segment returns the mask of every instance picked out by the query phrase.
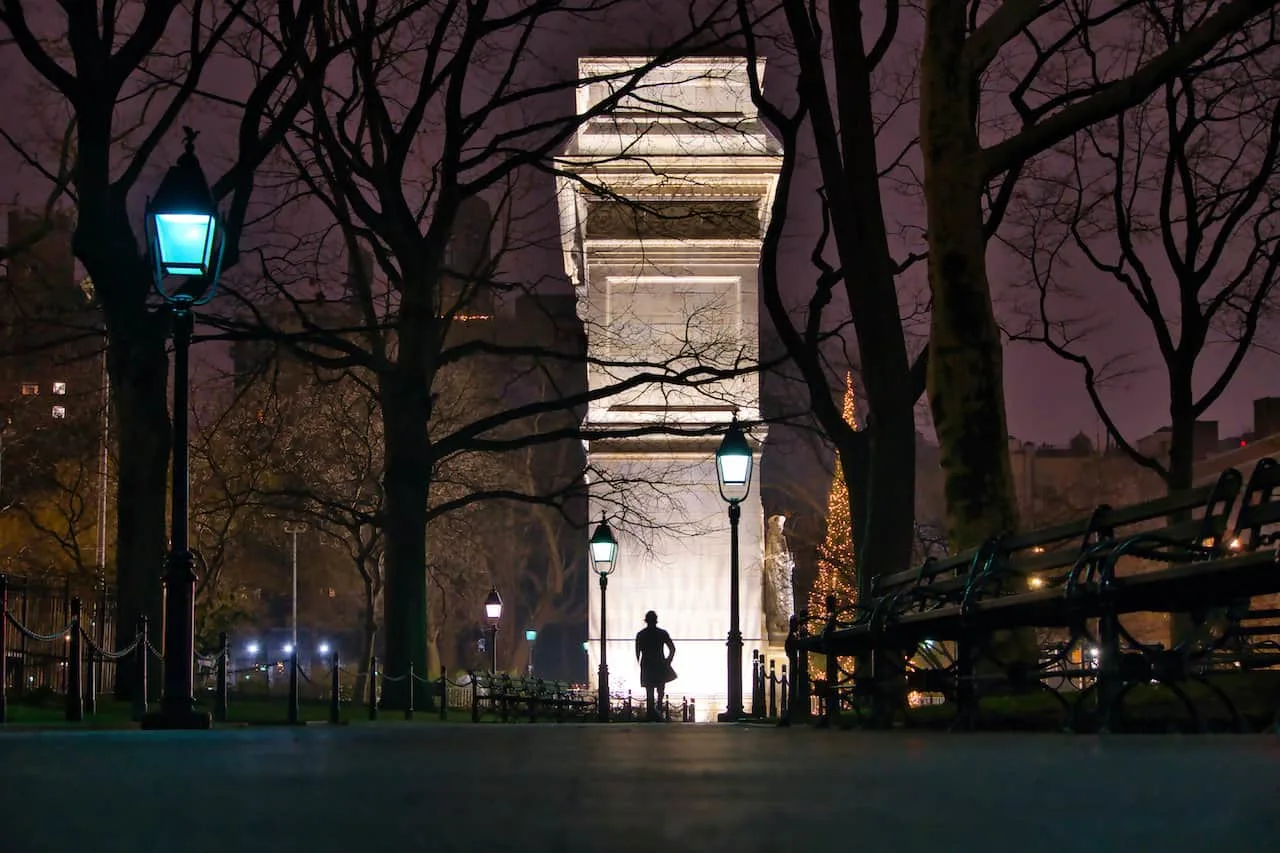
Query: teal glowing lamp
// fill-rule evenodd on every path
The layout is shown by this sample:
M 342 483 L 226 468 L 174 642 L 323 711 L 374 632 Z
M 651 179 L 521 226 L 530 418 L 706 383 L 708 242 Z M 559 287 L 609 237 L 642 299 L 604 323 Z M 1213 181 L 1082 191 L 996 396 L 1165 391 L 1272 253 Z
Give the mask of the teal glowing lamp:
M 194 152 L 195 131 L 187 126 L 183 153 L 166 174 L 153 197 L 148 200 L 146 214 L 148 245 L 152 260 L 154 284 L 166 301 L 178 308 L 202 305 L 212 298 L 220 272 L 224 245 L 224 230 L 206 179 Z M 166 283 L 181 278 L 175 286 Z
M 603 516 L 589 542 L 589 552 L 593 570 L 601 576 L 606 576 L 612 573 L 616 567 L 618 552 L 618 543 Z
M 747 497 L 750 489 L 753 464 L 753 454 L 749 443 L 737 420 L 735 415 L 716 453 L 717 473 L 720 492 L 723 499 L 732 504 L 738 504 Z
M 537 633 L 536 629 L 530 628 L 525 630 L 525 637 L 528 642 L 532 642 L 536 641 Z

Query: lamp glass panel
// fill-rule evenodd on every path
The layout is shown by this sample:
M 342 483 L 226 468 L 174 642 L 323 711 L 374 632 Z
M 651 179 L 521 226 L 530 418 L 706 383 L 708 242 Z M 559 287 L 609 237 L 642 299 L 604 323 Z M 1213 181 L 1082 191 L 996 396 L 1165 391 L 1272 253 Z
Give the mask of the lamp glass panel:
M 722 483 L 726 486 L 740 486 L 746 484 L 750 476 L 751 464 L 751 454 L 719 454 L 717 459 Z
M 593 540 L 590 544 L 591 554 L 593 562 L 598 566 L 605 567 L 611 565 L 614 561 L 617 549 L 617 543 L 609 540 L 601 541 L 597 541 Z
M 207 214 L 160 213 L 154 216 L 161 266 L 166 275 L 203 275 L 208 271 L 212 245 L 212 233 L 214 218 Z
M 487 618 L 494 620 L 500 619 L 502 608 L 501 603 L 485 603 L 485 610 Z

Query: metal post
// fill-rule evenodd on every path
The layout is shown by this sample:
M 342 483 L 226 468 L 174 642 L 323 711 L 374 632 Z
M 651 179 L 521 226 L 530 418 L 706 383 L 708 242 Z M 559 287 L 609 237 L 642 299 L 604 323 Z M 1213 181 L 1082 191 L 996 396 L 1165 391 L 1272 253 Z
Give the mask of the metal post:
M 7 662 L 8 658 L 7 639 L 7 592 L 8 580 L 6 575 L 0 573 L 0 725 L 7 723 Z M 2 435 L 3 422 L 0 422 L 0 435 Z
M 760 692 L 759 688 L 761 673 L 759 650 L 757 649 L 752 651 L 751 680 L 751 696 L 752 706 L 751 717 L 757 717 L 762 716 L 761 711 L 761 703 L 759 699 Z
M 331 693 L 329 715 L 329 723 L 336 725 L 341 723 L 340 710 L 340 685 L 339 652 L 333 651 L 331 658 Z
M 839 714 L 839 700 L 837 691 L 839 675 L 838 658 L 826 643 L 826 639 L 835 631 L 837 600 L 834 595 L 827 595 L 824 600 L 827 614 L 826 624 L 824 629 L 825 675 L 826 676 L 825 693 L 824 717 L 822 723 L 827 726 L 838 722 Z
M 84 713 L 89 716 L 97 715 L 96 701 L 96 684 L 98 665 L 98 658 L 94 649 L 90 648 L 87 656 L 88 668 L 84 689 Z
M 368 676 L 368 717 L 370 721 L 376 721 L 378 716 L 377 703 L 377 660 L 376 656 L 371 656 L 370 665 Z
M 778 708 L 777 701 L 778 683 L 776 671 L 776 660 L 770 660 L 768 672 L 768 718 L 778 718 Z
M 491 663 L 490 670 L 492 674 L 496 675 L 498 671 L 498 660 L 496 640 L 498 629 L 496 624 L 490 626 L 490 641 Z
M 601 637 L 600 663 L 598 670 L 598 721 L 608 723 L 611 709 L 610 704 L 609 677 L 607 662 L 607 574 L 599 574 L 599 581 L 601 596 Z
M 728 509 L 731 532 L 730 541 L 730 625 L 727 642 L 727 709 L 718 718 L 723 722 L 731 722 L 743 719 L 742 664 L 743 641 L 740 626 L 739 529 L 741 510 L 739 501 L 730 501 Z
M 171 548 L 168 565 L 165 603 L 163 689 L 160 712 L 142 721 L 144 728 L 206 729 L 211 726 L 209 713 L 196 711 L 193 687 L 194 663 L 194 602 L 196 578 L 193 555 L 189 547 L 188 513 L 189 501 L 189 351 L 194 319 L 190 311 L 175 308 L 174 312 L 173 451 L 171 501 Z
M 148 617 L 140 616 L 137 622 L 137 644 L 135 649 L 134 662 L 135 669 L 134 680 L 133 712 L 132 717 L 135 722 L 140 722 L 145 719 L 148 711 L 148 692 L 147 673 L 149 632 Z
M 20 677 L 17 683 L 19 695 L 25 694 L 29 683 L 29 666 L 30 662 L 28 650 L 28 638 L 25 632 L 19 632 Z M 24 625 L 29 624 L 29 599 L 28 588 L 29 582 L 24 582 L 22 588 L 19 621 Z
M 81 629 L 81 600 L 76 597 L 71 600 L 71 621 L 70 648 L 68 653 L 67 670 L 66 719 L 71 722 L 83 721 L 82 680 L 82 659 L 83 655 Z
M 446 667 L 442 665 L 440 672 L 440 679 L 439 698 L 440 702 L 439 713 L 439 717 L 441 721 L 447 720 L 448 685 L 447 672 Z
M 299 723 L 299 684 L 298 651 L 296 645 L 292 650 L 290 656 L 289 691 L 287 706 L 287 720 L 289 724 L 295 725 Z
M 788 663 L 782 664 L 781 677 L 780 702 L 779 713 L 780 719 L 787 725 L 790 721 L 790 676 L 788 672 Z
M 411 720 L 414 712 L 414 693 L 415 683 L 414 667 L 412 661 L 410 661 L 406 677 L 407 685 L 407 702 L 404 713 L 405 720 Z
M 470 682 L 471 692 L 471 714 L 473 723 L 479 722 L 479 698 L 477 677 L 475 671 L 469 671 L 468 674 Z
M 218 722 L 226 722 L 228 718 L 228 684 L 229 642 L 228 633 L 220 631 L 218 655 L 216 663 L 216 694 L 214 710 L 214 719 Z

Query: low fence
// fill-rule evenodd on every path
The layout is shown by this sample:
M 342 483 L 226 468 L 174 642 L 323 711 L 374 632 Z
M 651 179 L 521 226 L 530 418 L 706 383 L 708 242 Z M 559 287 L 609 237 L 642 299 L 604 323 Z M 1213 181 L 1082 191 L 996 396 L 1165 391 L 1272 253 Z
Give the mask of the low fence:
M 43 692 L 66 693 L 71 638 L 69 630 L 73 598 L 80 597 L 85 603 L 85 633 L 94 645 L 108 648 L 115 645 L 116 598 L 113 590 L 105 585 L 73 585 L 68 578 L 57 582 L 23 577 L 8 578 L 7 589 L 9 619 L 0 618 L 0 644 L 5 650 L 6 686 L 16 695 Z M 94 671 L 97 689 L 111 683 L 115 676 L 113 660 L 100 660 Z
M 376 656 L 365 671 L 355 672 L 342 667 L 337 652 L 331 655 L 323 672 L 306 671 L 294 650 L 287 661 L 232 669 L 229 637 L 223 633 L 216 651 L 195 655 L 194 689 L 211 695 L 214 721 L 226 721 L 232 696 L 278 698 L 278 675 L 288 678 L 284 696 L 287 722 L 298 723 L 304 693 L 328 703 L 330 722 L 341 722 L 342 705 L 360 704 L 371 721 L 386 713 L 381 699 L 386 685 L 399 684 L 396 713 L 408 719 L 423 711 L 448 719 L 451 712 L 468 714 L 474 722 L 486 716 L 506 721 L 521 719 L 598 720 L 596 691 L 562 682 L 470 672 L 455 681 L 443 670 L 434 679 L 410 671 L 397 676 L 381 671 Z M 24 605 L 17 611 L 9 606 L 11 588 L 5 576 L 0 577 L 0 724 L 8 722 L 8 695 L 21 693 L 23 686 L 41 687 L 64 696 L 66 720 L 75 722 L 96 713 L 101 684 L 106 684 L 117 661 L 131 657 L 135 663 L 131 716 L 138 722 L 149 712 L 148 658 L 164 661 L 163 650 L 152 644 L 148 619 L 139 618 L 135 635 L 115 649 L 109 624 L 99 627 L 98 616 L 106 611 L 96 606 L 87 621 L 80 597 L 68 594 L 64 613 L 47 603 L 42 611 L 30 606 L 37 598 L 26 593 L 16 598 Z M 750 716 L 762 718 L 787 714 L 788 692 L 785 664 L 781 677 L 755 653 L 751 681 Z M 610 720 L 629 721 L 646 718 L 648 709 L 628 693 L 611 695 Z M 697 709 L 692 699 L 666 700 L 658 714 L 667 721 L 695 722 Z

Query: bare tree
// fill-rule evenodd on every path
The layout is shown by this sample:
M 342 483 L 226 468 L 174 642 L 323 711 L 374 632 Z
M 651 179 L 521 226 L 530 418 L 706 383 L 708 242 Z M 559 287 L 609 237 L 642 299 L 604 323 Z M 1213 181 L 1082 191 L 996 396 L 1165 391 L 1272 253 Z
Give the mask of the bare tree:
M 784 29 L 798 65 L 795 104 L 790 110 L 765 97 L 760 79 L 752 79 L 753 98 L 784 143 L 784 163 L 762 256 L 762 284 L 766 308 L 806 387 L 815 418 L 837 449 L 850 497 L 851 527 L 864 587 L 879 573 L 904 569 L 911 557 L 915 471 L 915 402 L 923 391 L 926 350 L 910 359 L 899 304 L 897 277 L 919 258 L 914 255 L 894 260 L 882 200 L 882 183 L 900 163 L 906 152 L 891 153 L 882 171 L 877 139 L 880 128 L 898 112 L 897 108 L 880 115 L 873 100 L 873 78 L 898 33 L 899 3 L 889 3 L 873 44 L 866 46 L 858 4 L 832 4 L 825 15 L 801 0 L 783 0 Z M 822 180 L 822 228 L 809 256 L 815 268 L 814 286 L 799 322 L 792 315 L 781 286 L 779 250 L 793 197 L 802 131 L 810 127 Z M 836 288 L 842 286 L 858 348 L 860 378 L 871 411 L 861 431 L 844 421 L 838 400 L 843 369 L 829 370 L 823 352 L 845 324 L 828 313 Z M 767 29 L 758 26 L 747 38 L 752 54 Z M 828 241 L 833 245 L 838 267 L 827 262 Z M 829 83 L 828 50 L 835 78 Z M 749 4 L 740 4 L 745 26 Z M 897 106 L 905 104 L 908 88 Z
M 1007 241 L 1026 262 L 1032 288 L 1029 324 L 1014 337 L 1037 342 L 1081 369 L 1087 393 L 1113 440 L 1133 461 L 1159 475 L 1171 492 L 1192 486 L 1196 420 L 1222 396 L 1257 341 L 1263 313 L 1272 305 L 1280 262 L 1280 90 L 1272 72 L 1280 56 L 1274 21 L 1235 32 L 1163 85 L 1158 96 L 1078 134 L 1058 148 L 1070 171 L 1055 181 L 1044 177 L 1027 186 L 1018 225 Z M 1117 366 L 1090 353 L 1089 333 L 1112 324 L 1085 308 L 1093 296 L 1113 291 L 1126 294 L 1145 323 L 1159 358 L 1169 402 L 1169 442 L 1166 455 L 1143 452 L 1120 429 L 1102 395 Z M 1197 9 L 1180 6 L 1152 8 L 1142 30 L 1131 36 L 1138 60 L 1166 49 L 1170 41 L 1193 26 Z M 1218 364 L 1205 358 L 1213 350 L 1226 352 Z M 1134 341 L 1134 324 L 1126 323 L 1126 340 Z
M 256 335 L 266 332 L 321 368 L 367 370 L 378 397 L 384 452 L 382 463 L 387 669 L 392 673 L 429 668 L 427 523 L 433 511 L 454 511 L 480 499 L 525 497 L 515 490 L 490 489 L 434 504 L 431 488 L 443 462 L 469 453 L 495 453 L 582 436 L 574 423 L 538 433 L 529 420 L 548 411 L 572 411 L 590 400 L 660 381 L 697 388 L 754 369 L 754 363 L 700 360 L 692 348 L 668 359 L 626 359 L 597 366 L 627 374 L 607 388 L 578 392 L 565 378 L 583 356 L 553 343 L 505 342 L 466 332 L 483 291 L 508 300 L 537 286 L 537 276 L 499 274 L 501 260 L 541 239 L 558 244 L 558 234 L 537 230 L 529 208 L 554 216 L 552 199 L 531 202 L 533 182 L 556 170 L 555 156 L 584 120 L 609 110 L 640 84 L 647 71 L 677 56 L 721 42 L 713 26 L 733 19 L 717 5 L 695 18 L 648 62 L 611 78 L 614 92 L 580 116 L 571 97 L 582 81 L 542 64 L 540 39 L 609 9 L 608 2 L 539 3 L 512 10 L 484 4 L 382 3 L 375 11 L 341 0 L 316 30 L 320 51 L 340 40 L 356 45 L 347 64 L 316 89 L 286 144 L 292 191 L 304 198 L 319 228 L 293 245 L 262 248 L 265 276 L 296 309 L 301 331 L 288 333 L 258 315 Z M 457 421 L 440 417 L 451 401 L 441 376 L 449 367 L 481 356 L 501 360 L 531 359 L 559 392 L 554 399 L 527 399 L 494 387 L 484 405 Z M 371 256 L 372 264 L 352 263 L 347 298 L 356 318 L 344 328 L 321 326 L 298 303 L 297 258 L 304 253 L 327 262 Z M 462 252 L 456 238 L 463 232 L 477 233 L 489 252 Z M 392 684 L 383 699 L 392 707 L 404 700 Z
M 1273 0 L 1226 0 L 1195 5 L 1182 29 L 1168 33 L 1164 48 L 1139 56 L 1108 40 L 1143 25 L 1152 4 L 1125 0 L 1099 8 L 1087 3 L 1010 0 L 992 8 L 985 4 L 927 0 L 921 66 L 920 138 L 923 153 L 932 303 L 928 393 L 941 448 L 948 503 L 948 531 L 953 547 L 974 546 L 989 536 L 1017 528 L 1018 521 L 1008 457 L 1002 378 L 1002 349 L 987 276 L 983 205 L 991 184 L 1000 181 L 994 197 L 1006 197 L 1027 163 L 1082 130 L 1140 104 L 1227 39 L 1273 9 Z M 983 95 L 1003 76 L 1007 107 Z
M 129 635 L 138 616 L 147 611 L 159 625 L 160 578 L 165 547 L 166 476 L 170 438 L 167 408 L 167 314 L 153 309 L 150 269 L 135 230 L 140 184 L 168 156 L 164 146 L 176 123 L 197 103 L 231 114 L 227 122 L 235 128 L 234 161 L 215 182 L 216 197 L 229 199 L 227 261 L 233 262 L 253 189 L 253 172 L 300 109 L 308 91 L 292 72 L 315 42 L 309 34 L 323 2 L 247 0 L 189 4 L 174 0 L 154 0 L 141 7 L 109 1 L 57 5 L 8 0 L 0 5 L 4 50 L 23 59 L 24 69 L 43 82 L 51 102 L 47 108 L 69 128 L 63 150 L 46 157 L 25 138 L 30 117 L 15 109 L 5 113 L 2 136 L 27 168 L 46 179 L 57 199 L 75 209 L 74 252 L 94 282 L 108 337 L 108 358 L 120 460 L 117 499 L 119 636 Z M 246 90 L 215 98 L 200 91 L 210 69 L 238 68 L 247 61 Z M 116 692 L 129 695 L 131 668 L 119 666 Z M 307 67 L 322 65 L 329 57 L 307 55 Z

